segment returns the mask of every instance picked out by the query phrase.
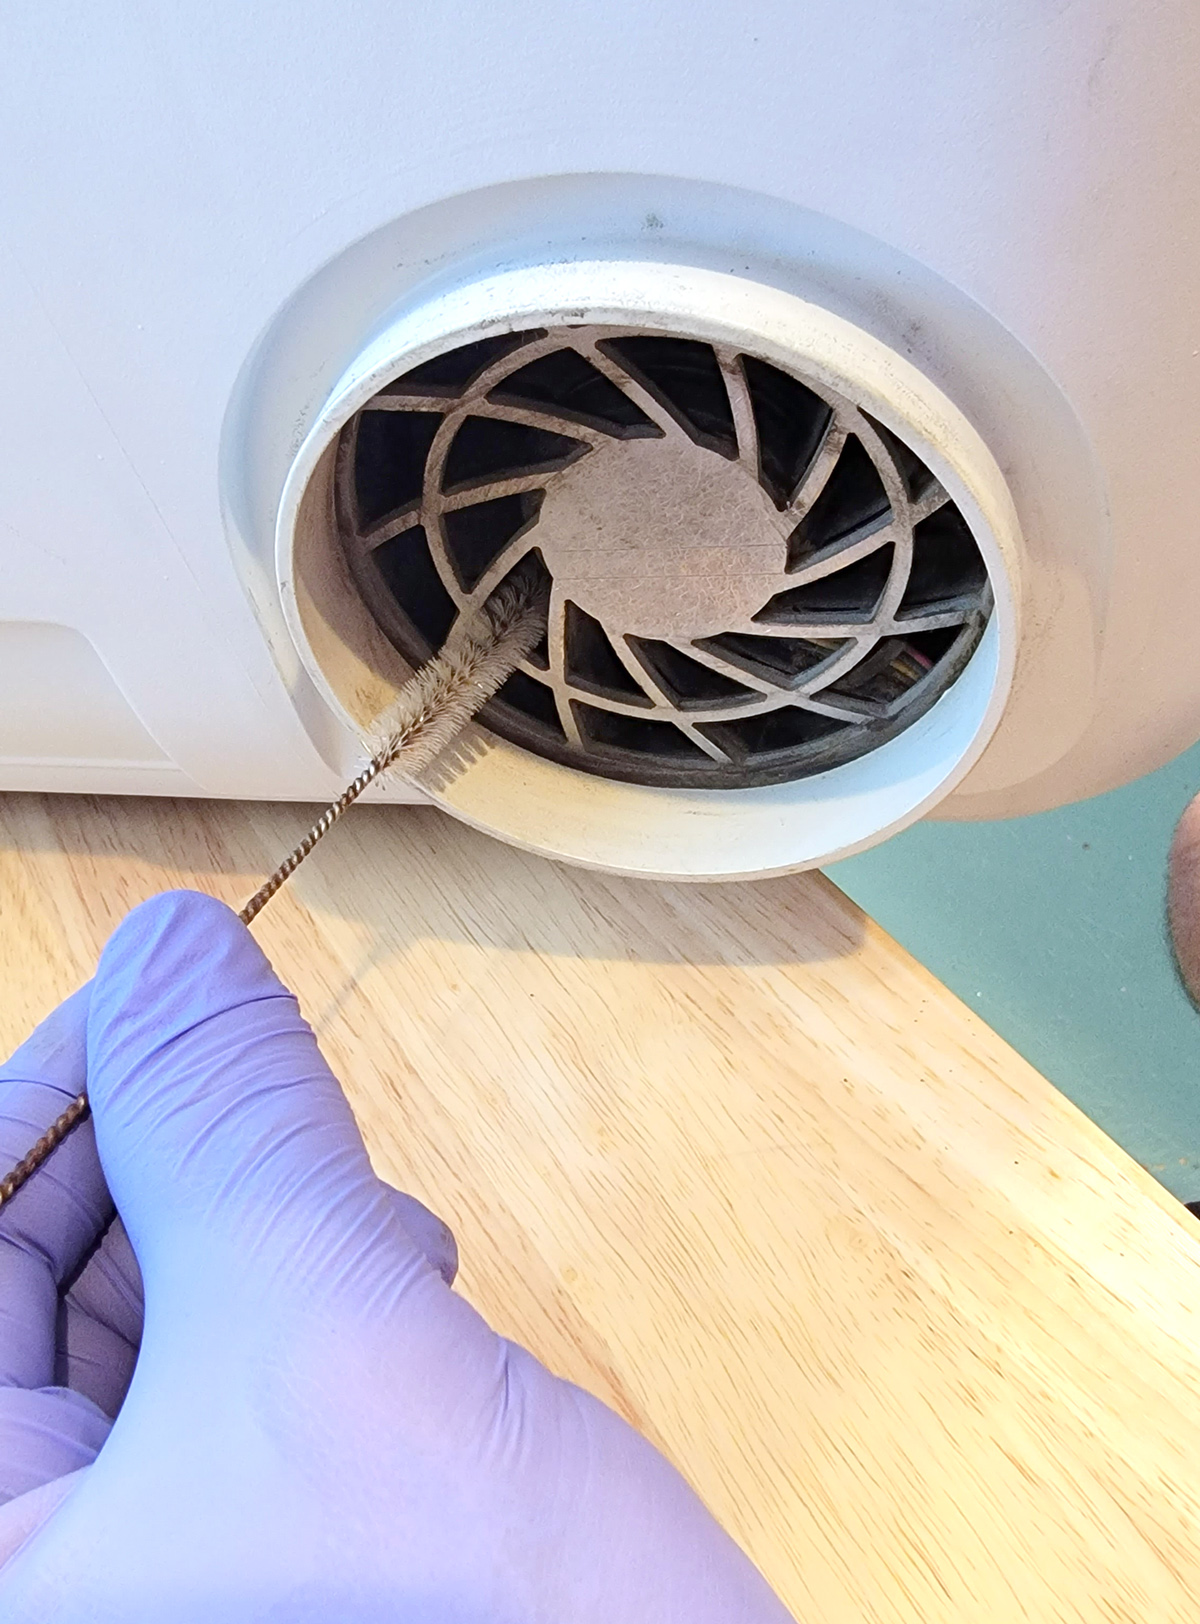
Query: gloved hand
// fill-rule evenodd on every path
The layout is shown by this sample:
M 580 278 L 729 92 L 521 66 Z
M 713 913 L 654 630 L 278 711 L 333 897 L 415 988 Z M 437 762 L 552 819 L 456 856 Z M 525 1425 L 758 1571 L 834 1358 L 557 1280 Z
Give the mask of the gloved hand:
M 671 1467 L 611 1411 L 496 1334 L 447 1284 L 452 1267 L 432 1221 L 374 1177 L 348 1106 L 293 1001 L 233 913 L 210 899 L 177 892 L 137 908 L 109 941 L 93 984 L 61 1008 L 16 1056 L 0 1083 L 6 1152 L 20 1152 L 86 1079 L 95 1115 L 94 1147 L 84 1128 L 2 1213 L 0 1445 L 12 1499 L 0 1516 L 36 1529 L 0 1573 L 0 1616 L 9 1624 L 179 1624 L 267 1620 L 288 1624 L 787 1624 L 784 1608 Z M 124 1222 L 145 1286 L 145 1317 L 135 1374 L 124 1395 L 137 1328 L 136 1273 L 119 1229 L 85 1262 L 107 1215 L 105 1180 Z M 76 1284 L 60 1307 L 60 1286 L 83 1263 Z
M 142 1321 L 141 1282 L 133 1255 L 104 1181 L 89 1123 L 74 1132 L 38 1176 L 0 1213 L 0 1504 L 0 1563 L 23 1532 L 59 1498 L 70 1474 L 86 1466 L 95 1456 L 124 1397 L 134 1365 Z M 85 987 L 56 1010 L 0 1071 L 0 1168 L 12 1166 L 82 1087 L 86 1069 L 86 1024 L 90 987 Z

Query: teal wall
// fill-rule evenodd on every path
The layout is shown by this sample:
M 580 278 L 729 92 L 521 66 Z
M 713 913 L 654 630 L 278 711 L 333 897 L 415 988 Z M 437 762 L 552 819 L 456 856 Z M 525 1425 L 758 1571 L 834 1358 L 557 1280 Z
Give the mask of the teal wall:
M 1167 851 L 1175 821 L 1200 784 L 1199 745 L 1165 768 L 1128 787 L 1058 811 L 991 824 L 925 823 L 860 856 L 828 868 L 832 879 L 1177 1196 L 1186 1201 L 1200 1200 L 1200 1018 L 1177 981 L 1167 939 L 1164 904 Z

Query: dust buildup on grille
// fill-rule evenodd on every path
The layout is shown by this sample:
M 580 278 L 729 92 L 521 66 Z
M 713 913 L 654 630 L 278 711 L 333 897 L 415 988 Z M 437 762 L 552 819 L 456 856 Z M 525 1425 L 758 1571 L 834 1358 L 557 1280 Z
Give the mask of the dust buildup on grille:
M 987 572 L 969 525 L 920 456 L 893 431 L 823 385 L 764 359 L 677 334 L 565 326 L 491 335 L 434 356 L 390 382 L 342 431 L 335 491 L 336 518 L 349 567 L 368 607 L 394 646 L 414 665 L 442 645 L 453 626 L 518 568 L 538 574 L 546 607 L 545 635 L 479 716 L 484 726 L 528 750 L 586 772 L 655 785 L 730 789 L 808 777 L 875 749 L 908 727 L 947 691 L 976 649 L 992 608 Z M 660 456 L 655 468 L 688 467 L 711 492 L 711 477 L 752 484 L 767 537 L 755 560 L 777 548 L 778 565 L 748 574 L 758 606 L 715 622 L 702 633 L 648 635 L 658 532 L 653 529 L 639 555 L 640 620 L 633 628 L 607 607 L 621 595 L 576 603 L 569 574 L 556 582 L 553 491 L 598 453 L 616 490 L 626 458 Z M 668 591 L 687 594 L 687 481 L 661 494 L 676 562 Z M 602 512 L 594 542 L 603 575 L 607 555 Z M 711 532 L 699 571 L 733 567 L 712 559 Z M 571 547 L 592 546 L 587 534 L 573 534 Z
M 917 455 L 885 426 L 864 412 L 862 417 L 881 440 L 891 457 L 902 480 L 910 500 L 917 500 L 933 483 L 933 475 Z

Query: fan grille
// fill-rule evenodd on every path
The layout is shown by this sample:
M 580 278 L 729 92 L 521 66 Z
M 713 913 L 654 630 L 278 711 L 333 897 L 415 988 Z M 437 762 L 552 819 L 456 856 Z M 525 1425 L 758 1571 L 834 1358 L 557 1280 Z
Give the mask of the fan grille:
M 663 786 L 733 788 L 804 778 L 875 749 L 913 723 L 957 678 L 980 639 L 992 606 L 985 565 L 964 517 L 915 453 L 850 400 L 753 355 L 674 335 L 590 326 L 500 334 L 453 349 L 401 375 L 371 399 L 340 433 L 335 491 L 337 525 L 350 567 L 368 608 L 400 653 L 418 664 L 520 564 L 547 577 L 545 638 L 480 715 L 487 727 L 533 752 L 603 776 Z

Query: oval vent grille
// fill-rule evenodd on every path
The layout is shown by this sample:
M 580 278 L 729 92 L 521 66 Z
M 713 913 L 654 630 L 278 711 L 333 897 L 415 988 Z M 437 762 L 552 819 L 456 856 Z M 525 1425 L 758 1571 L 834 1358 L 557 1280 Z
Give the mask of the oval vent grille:
M 743 352 L 646 330 L 564 327 L 494 336 L 458 347 L 412 369 L 379 392 L 343 429 L 338 448 L 335 516 L 350 568 L 372 614 L 405 659 L 418 664 L 516 567 L 542 571 L 549 585 L 546 637 L 480 716 L 493 731 L 531 751 L 592 773 L 661 786 L 731 788 L 786 781 L 817 773 L 878 747 L 915 721 L 958 676 L 981 637 L 992 604 L 985 566 L 964 517 L 919 458 L 882 425 L 832 390 Z

